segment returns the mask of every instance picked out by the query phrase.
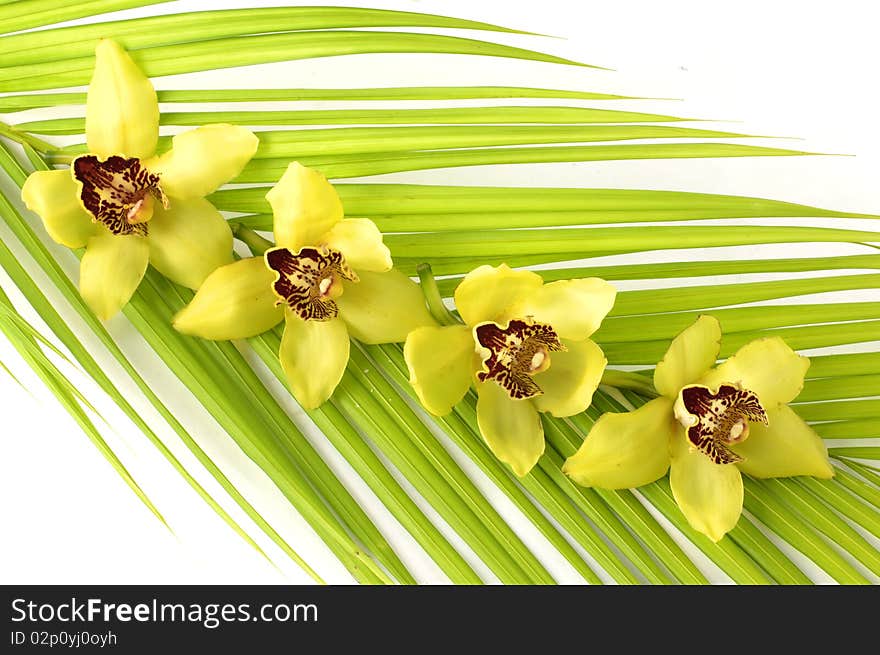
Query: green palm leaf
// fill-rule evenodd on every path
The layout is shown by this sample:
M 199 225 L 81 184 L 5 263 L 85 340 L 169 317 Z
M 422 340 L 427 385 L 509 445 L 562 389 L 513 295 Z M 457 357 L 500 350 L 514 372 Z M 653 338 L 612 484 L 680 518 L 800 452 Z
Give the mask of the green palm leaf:
M 603 579 L 575 544 L 617 582 L 700 583 L 706 578 L 675 541 L 686 538 L 735 582 L 805 584 L 811 578 L 764 534 L 769 529 L 840 583 L 874 582 L 880 571 L 875 547 L 848 520 L 877 536 L 880 474 L 860 460 L 876 461 L 880 352 L 814 355 L 807 383 L 795 407 L 826 439 L 866 439 L 830 450 L 840 465 L 835 480 L 746 481 L 746 513 L 735 530 L 717 545 L 690 529 L 676 508 L 665 479 L 633 493 L 580 489 L 559 473 L 560 462 L 577 448 L 600 410 L 621 411 L 620 397 L 598 393 L 590 411 L 566 421 L 546 420 L 547 453 L 532 473 L 519 481 L 491 455 L 476 430 L 473 397 L 437 422 L 411 409 L 406 369 L 398 346 L 353 348 L 352 365 L 332 402 L 309 416 L 394 515 L 454 583 L 477 583 L 481 578 L 394 478 L 400 473 L 500 580 L 507 582 L 552 582 L 551 576 L 433 435 L 438 429 L 475 462 L 586 581 Z M 793 243 L 878 243 L 878 233 L 868 220 L 856 231 L 833 221 L 877 218 L 758 198 L 660 191 L 589 189 L 523 189 L 375 184 L 339 184 L 348 215 L 372 217 L 385 233 L 399 267 L 411 274 L 424 259 L 433 263 L 442 296 L 450 296 L 461 275 L 480 263 L 541 264 L 545 280 L 595 274 L 618 281 L 656 280 L 661 288 L 621 292 L 612 315 L 597 336 L 612 365 L 649 366 L 661 356 L 670 337 L 704 310 L 719 315 L 725 330 L 724 355 L 754 337 L 779 333 L 794 347 L 806 349 L 875 342 L 880 331 L 876 302 L 841 302 L 829 313 L 825 305 L 789 297 L 879 288 L 880 275 L 864 272 L 730 284 L 708 278 L 720 275 L 877 270 L 878 255 L 868 253 L 829 257 L 687 261 L 686 249 Z M 261 151 L 237 181 L 272 184 L 292 157 L 338 178 L 485 164 L 802 155 L 801 151 L 733 143 L 689 143 L 677 139 L 739 138 L 735 133 L 659 124 L 684 120 L 666 115 L 577 107 L 502 106 L 464 108 L 181 112 L 164 114 L 163 124 L 181 126 L 217 121 L 266 126 L 369 124 L 377 127 L 261 131 Z M 0 36 L 0 92 L 0 112 L 83 104 L 82 93 L 20 94 L 85 84 L 91 74 L 91 40 L 99 35 L 119 37 L 150 76 L 268 62 L 372 52 L 422 52 L 485 55 L 554 63 L 576 63 L 540 52 L 458 37 L 401 32 L 351 31 L 361 27 L 445 27 L 504 32 L 505 28 L 431 15 L 348 8 L 283 8 L 182 14 Z M 354 575 L 361 582 L 414 581 L 403 562 L 323 461 L 236 346 L 183 339 L 167 322 L 190 294 L 151 272 L 126 314 L 152 347 L 238 444 L 266 473 Z M 391 87 L 384 89 L 160 90 L 162 102 L 231 102 L 273 100 L 433 100 L 516 97 L 607 100 L 619 95 L 516 87 Z M 10 202 L 0 212 L 21 243 L 170 425 L 253 520 L 295 560 L 298 556 L 202 453 L 87 310 L 69 280 Z M 124 400 L 10 254 L 0 262 L 83 369 L 108 392 L 161 451 L 162 445 Z M 32 135 L 82 135 L 82 118 L 29 118 L 11 127 L 0 125 L 0 135 L 23 144 L 33 163 L 69 161 L 83 146 L 58 147 Z M 10 31 L 144 3 L 103 1 L 55 8 L 44 0 L 27 0 L 0 7 L 0 22 Z M 239 225 L 268 230 L 265 188 L 222 189 L 210 199 Z M 672 248 L 682 262 L 592 265 L 591 257 Z M 268 333 L 250 344 L 275 377 L 283 379 L 276 357 L 278 334 Z M 700 225 L 701 220 L 786 218 L 786 225 Z M 21 185 L 24 170 L 1 149 L 3 168 Z M 825 218 L 827 227 L 800 227 L 801 218 Z M 701 285 L 680 287 L 680 277 L 707 278 Z M 68 411 L 82 411 L 81 398 L 69 395 Z M 636 406 L 646 399 L 626 390 L 622 397 Z M 674 527 L 671 532 L 653 517 L 655 511 Z M 672 143 L 613 144 L 630 139 Z M 686 225 L 649 225 L 661 221 L 689 221 Z M 216 512 L 220 506 L 194 485 Z M 772 307 L 740 305 L 778 300 Z

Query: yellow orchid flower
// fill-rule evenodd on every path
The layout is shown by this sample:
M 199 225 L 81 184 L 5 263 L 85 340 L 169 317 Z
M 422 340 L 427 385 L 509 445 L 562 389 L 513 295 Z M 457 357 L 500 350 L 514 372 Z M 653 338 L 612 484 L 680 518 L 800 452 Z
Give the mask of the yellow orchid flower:
M 435 415 L 448 414 L 474 383 L 478 394 L 477 415 L 480 433 L 497 457 L 511 466 L 516 475 L 525 476 L 543 454 L 545 443 L 539 411 L 562 417 L 578 414 L 589 406 L 607 363 L 602 351 L 590 338 L 615 302 L 616 291 L 609 283 L 595 278 L 558 281 L 547 284 L 535 272 L 516 270 L 503 266 L 482 266 L 468 273 L 455 291 L 455 305 L 465 325 L 417 328 L 407 337 L 404 353 L 413 387 L 425 408 Z
M 109 319 L 125 306 L 138 286 L 149 263 L 173 281 L 195 290 L 212 270 L 232 261 L 232 234 L 221 214 L 204 197 L 238 174 L 256 151 L 259 139 L 247 129 L 225 124 L 208 125 L 174 136 L 172 150 L 156 157 L 160 113 L 154 88 L 127 53 L 113 40 L 98 41 L 94 73 L 87 94 L 86 133 L 89 154 L 76 157 L 69 170 L 38 171 L 29 176 L 21 193 L 26 206 L 41 216 L 48 233 L 57 242 L 73 249 L 86 247 L 80 270 L 80 289 L 84 299 L 102 320 Z
M 343 206 L 333 186 L 320 173 L 294 162 L 266 196 L 273 209 L 276 247 L 268 249 L 263 256 L 244 259 L 218 268 L 207 278 L 189 305 L 174 318 L 174 327 L 184 333 L 214 340 L 240 339 L 255 336 L 285 322 L 279 357 L 293 394 L 304 408 L 317 408 L 331 396 L 342 377 L 349 358 L 349 336 L 370 344 L 401 342 L 412 329 L 435 324 L 426 307 L 419 285 L 392 267 L 391 256 L 376 225 L 368 219 L 344 218 Z
M 654 386 L 661 396 L 628 413 L 606 413 L 596 422 L 578 452 L 567 460 L 562 470 L 580 485 L 614 489 L 639 487 L 661 478 L 669 469 L 671 489 L 677 503 L 692 527 L 717 542 L 736 525 L 742 511 L 743 491 L 741 472 L 759 478 L 802 476 L 830 478 L 834 475 L 823 441 L 787 404 L 800 393 L 810 360 L 797 354 L 778 337 L 761 338 L 745 345 L 721 365 L 714 367 L 720 347 L 721 329 L 716 318 L 703 316 L 675 338 L 654 373 Z

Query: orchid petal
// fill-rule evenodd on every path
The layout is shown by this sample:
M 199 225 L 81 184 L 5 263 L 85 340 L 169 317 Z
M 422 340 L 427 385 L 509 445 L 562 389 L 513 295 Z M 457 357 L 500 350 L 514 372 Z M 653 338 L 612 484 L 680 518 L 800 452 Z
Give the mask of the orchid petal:
M 529 473 L 544 452 L 545 444 L 543 428 L 539 414 L 530 400 L 512 400 L 505 390 L 494 382 L 490 382 L 478 384 L 477 418 L 480 431 L 484 439 L 498 459 L 510 465 L 515 474 L 521 477 Z
M 284 316 L 283 308 L 275 305 L 277 299 L 272 287 L 274 273 L 266 267 L 261 256 L 237 261 L 218 268 L 207 277 L 190 303 L 173 318 L 174 329 L 186 334 L 213 340 L 227 340 L 248 338 L 265 332 L 281 322 Z
M 810 365 L 809 359 L 797 354 L 779 337 L 768 337 L 749 342 L 723 363 L 706 374 L 699 383 L 714 389 L 723 383 L 737 384 L 755 393 L 765 409 L 769 410 L 780 404 L 785 404 L 797 397 L 803 387 L 804 377 Z
M 148 163 L 150 170 L 159 175 L 163 192 L 175 199 L 201 198 L 208 195 L 227 182 L 237 177 L 256 151 L 259 143 L 257 136 L 247 128 L 226 124 L 211 124 L 181 133 L 173 137 L 171 149 L 156 160 Z
M 600 347 L 590 340 L 586 339 L 582 341 L 564 341 L 567 351 L 552 352 L 550 368 L 534 376 L 533 380 L 544 393 L 532 399 L 538 411 L 548 412 L 557 417 L 571 416 L 584 411 L 590 406 L 593 394 L 598 386 L 605 368 L 607 361 Z
M 740 470 L 754 477 L 763 478 L 798 476 L 810 476 L 827 479 L 833 477 L 833 468 L 829 461 L 826 447 L 822 439 L 786 404 L 767 412 L 769 422 L 767 426 L 757 423 L 750 425 L 750 435 L 745 441 L 732 446 L 732 450 L 745 459 L 737 464 Z
M 440 416 L 448 414 L 467 392 L 473 379 L 474 363 L 474 344 L 470 329 L 465 325 L 439 327 L 419 327 L 408 334 L 404 348 L 404 355 L 410 374 L 410 381 L 423 406 L 432 414 Z
M 301 406 L 306 409 L 315 409 L 328 400 L 343 376 L 349 357 L 350 344 L 345 323 L 337 318 L 325 321 L 304 320 L 291 311 L 286 311 L 284 332 L 279 353 L 280 361 L 292 393 Z
M 411 331 L 420 327 L 436 325 L 425 304 L 424 298 L 418 285 L 396 269 L 381 273 L 365 271 L 358 273 L 359 282 L 345 282 L 343 294 L 336 299 L 340 317 L 346 322 L 351 336 L 365 343 L 373 344 L 403 342 Z
M 211 203 L 202 198 L 193 198 L 185 200 L 176 199 L 167 210 L 158 205 L 154 209 L 154 213 L 149 225 L 150 261 L 155 268 L 174 282 L 193 289 L 198 289 L 207 276 L 218 268 L 232 262 L 233 237 L 227 222 Z
M 392 268 L 392 260 L 390 251 L 382 240 L 382 234 L 373 222 L 368 219 L 342 219 L 333 226 L 323 237 L 322 244 L 339 251 L 344 255 L 347 264 L 352 268 L 358 271 L 386 272 Z
M 683 387 L 693 383 L 706 373 L 716 362 L 720 348 L 721 334 L 721 326 L 717 319 L 711 316 L 703 315 L 673 339 L 663 358 L 657 365 L 654 372 L 654 386 L 659 393 L 674 400 Z
M 89 239 L 80 267 L 80 288 L 83 298 L 101 320 L 108 320 L 118 313 L 128 302 L 145 274 L 149 258 L 149 248 L 146 238 L 137 235 L 118 236 L 107 233 Z
M 114 155 L 143 158 L 151 157 L 155 153 L 158 137 L 159 111 L 156 93 L 151 83 L 123 48 L 110 39 L 101 39 L 97 46 L 94 72 L 88 89 L 86 112 L 86 136 L 88 150 L 104 158 Z
M 680 427 L 673 418 L 671 401 L 665 398 L 657 398 L 637 409 L 626 413 L 604 413 L 593 426 L 579 450 L 564 463 L 563 472 L 582 486 L 614 489 L 633 488 L 648 484 L 663 476 L 670 466 L 669 443 Z
M 602 321 L 614 305 L 616 290 L 611 284 L 598 278 L 583 278 L 585 279 L 562 280 L 546 284 L 525 295 L 510 312 L 519 317 L 530 317 L 537 322 L 550 325 L 562 339 L 581 340 L 586 339 L 600 327 Z
M 743 497 L 743 484 L 740 472 L 735 464 L 716 464 L 699 450 L 691 449 L 681 427 L 678 434 L 671 441 L 670 485 L 674 498 L 691 526 L 716 543 L 737 524 L 742 511 Z
M 336 191 L 323 174 L 293 161 L 288 167 L 276 185 L 266 194 L 266 198 L 272 207 L 274 216 L 274 230 L 277 246 L 286 247 L 295 252 L 305 246 L 313 246 L 321 244 L 325 235 L 343 218 L 344 213 L 342 203 Z
M 94 221 L 92 216 L 82 207 L 77 196 L 78 186 L 67 170 L 54 170 L 50 171 L 36 171 L 29 176 L 22 188 L 22 198 L 27 208 L 40 216 L 49 235 L 56 242 L 71 248 L 84 247 L 90 238 L 100 232 L 101 228 Z
M 511 318 L 524 318 L 512 316 L 509 310 L 522 301 L 523 297 L 533 292 L 543 284 L 542 278 L 534 272 L 522 270 L 514 270 L 503 264 L 497 267 L 483 265 L 468 273 L 455 290 L 455 305 L 465 324 L 472 326 L 485 322 L 505 323 Z

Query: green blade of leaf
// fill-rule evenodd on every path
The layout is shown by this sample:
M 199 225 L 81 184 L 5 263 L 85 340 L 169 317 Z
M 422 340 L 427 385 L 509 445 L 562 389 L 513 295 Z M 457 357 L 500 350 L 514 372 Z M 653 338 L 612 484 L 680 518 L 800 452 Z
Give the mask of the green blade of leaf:
M 870 468 L 852 460 L 841 458 L 848 468 L 863 477 L 858 477 L 838 465 L 835 469 L 835 480 L 850 492 L 862 499 L 871 507 L 875 509 L 880 508 L 880 490 L 878 486 L 880 482 L 880 477 Z
M 336 407 L 327 403 L 321 410 L 310 413 L 311 417 L 348 461 L 363 462 L 355 468 L 394 515 L 422 546 L 426 552 L 449 577 L 454 584 L 480 584 L 481 580 L 467 562 L 443 536 L 393 478 L 391 474 Z M 364 471 L 376 475 L 373 481 Z M 348 433 L 339 439 L 340 433 Z
M 430 260 L 433 272 L 437 275 L 461 275 L 481 265 L 499 266 L 504 263 L 513 268 L 532 266 L 565 260 L 579 259 L 579 254 L 575 253 L 560 255 L 550 253 L 542 255 L 527 254 L 506 256 L 466 257 L 434 258 Z M 394 259 L 395 267 L 413 277 L 417 276 L 417 267 L 427 260 L 423 257 L 410 258 L 397 255 Z M 442 285 L 448 292 L 450 296 L 460 278 L 455 285 Z M 620 254 L 615 252 L 606 252 L 601 254 L 596 253 L 592 256 L 602 256 Z M 446 282 L 441 278 L 440 283 Z
M 94 41 L 100 38 L 112 37 L 128 50 L 248 35 L 345 28 L 402 27 L 426 27 L 465 29 L 524 34 L 520 31 L 480 22 L 429 14 L 350 7 L 251 7 L 240 9 L 178 13 L 44 30 L 0 38 L 0 50 L 4 67 L 91 56 L 94 49 Z M 150 3 L 146 2 L 123 2 L 100 9 L 106 11 Z
M 826 502 L 836 510 L 875 536 L 880 537 L 880 513 L 877 506 L 872 507 L 861 500 L 848 490 L 848 488 L 837 479 L 831 480 L 822 480 L 806 477 L 797 479 L 798 483 L 810 492 L 813 496 Z M 872 548 L 872 562 L 877 558 L 876 549 Z M 835 474 L 836 479 L 841 473 L 839 468 Z
M 648 550 L 655 555 L 681 584 L 707 584 L 707 579 L 681 549 L 675 541 L 662 527 L 633 493 L 627 490 L 620 491 L 596 489 L 596 493 L 633 531 L 645 545 Z
M 16 383 L 20 387 L 24 389 L 25 387 L 12 371 L 4 362 L 0 361 L 0 369 Z
M 442 257 L 431 258 L 431 265 L 435 275 L 444 276 L 437 282 L 442 297 L 452 297 L 454 291 L 465 274 L 477 266 L 485 264 L 495 266 L 505 263 L 513 268 L 553 265 L 581 260 L 581 252 L 566 253 L 526 254 L 508 256 L 464 257 Z M 611 281 L 616 278 L 605 276 L 606 271 L 598 267 L 547 268 L 535 271 L 547 281 L 571 279 L 581 277 L 602 277 Z M 262 215 L 250 215 L 233 219 L 253 229 L 271 231 L 271 217 Z M 414 277 L 417 266 L 425 261 L 424 257 L 412 258 L 398 256 L 394 258 L 396 267 Z M 745 297 L 751 292 L 753 283 L 736 285 L 740 288 L 729 294 L 733 297 L 741 291 Z M 650 265 L 643 265 L 644 279 L 658 280 L 662 277 L 649 274 Z M 591 253 L 591 258 L 624 254 L 618 251 Z M 875 288 L 876 284 L 859 280 L 860 288 Z M 787 297 L 785 292 L 778 295 L 769 294 L 768 300 Z M 620 266 L 621 279 L 626 279 L 627 266 Z M 867 364 L 852 362 L 861 371 Z M 842 263 L 837 269 L 851 269 L 848 265 Z M 697 273 L 692 273 L 686 277 L 702 277 Z M 758 291 L 767 291 L 769 287 L 758 287 Z M 791 272 L 803 272 L 795 267 Z M 663 313 L 662 305 L 656 313 Z M 737 302 L 727 302 L 720 305 L 733 304 Z M 696 309 L 700 307 L 686 307 L 684 309 Z M 821 264 L 817 270 L 825 270 Z M 661 295 L 664 289 L 656 289 Z M 797 292 L 790 295 L 802 295 Z M 807 266 L 804 270 L 812 270 Z
M 842 255 L 844 256 L 817 258 L 759 259 L 720 261 L 688 261 L 664 263 L 632 264 L 613 266 L 578 267 L 537 271 L 547 281 L 594 276 L 609 280 L 631 280 L 733 275 L 742 275 L 756 273 L 804 272 L 817 270 L 866 269 L 880 269 L 880 255 Z M 688 220 L 677 215 L 673 220 Z M 712 218 L 707 215 L 699 218 Z M 639 216 L 638 221 L 644 220 Z
M 548 212 L 497 214 L 474 213 L 470 214 L 375 215 L 370 217 L 383 233 L 459 231 L 463 229 L 490 230 L 640 223 L 663 221 L 697 221 L 707 219 L 731 218 L 729 211 L 708 209 L 680 210 L 676 211 L 624 210 L 616 211 Z M 693 277 L 705 275 L 724 275 L 773 272 L 803 272 L 811 270 L 855 269 L 862 268 L 873 269 L 880 268 L 880 255 L 850 255 L 837 257 L 760 260 L 706 261 L 617 265 L 609 266 L 550 268 L 539 271 L 544 280 L 569 279 L 573 277 L 598 276 L 608 280 L 633 279 L 654 279 L 668 277 Z M 272 217 L 268 212 L 236 217 L 237 221 L 257 230 L 271 231 Z M 581 259 L 576 252 L 537 256 L 543 258 L 534 263 L 549 263 Z M 244 190 L 266 191 L 268 187 L 252 187 Z M 754 217 L 766 217 L 772 215 L 755 211 Z M 851 217 L 870 218 L 864 215 Z
M 728 534 L 729 538 L 748 554 L 766 570 L 770 571 L 775 581 L 781 585 L 813 585 L 812 580 L 774 544 L 767 537 L 752 521 L 745 518 L 741 518 L 735 529 Z
M 880 319 L 880 303 L 874 302 L 802 305 L 765 305 L 754 307 L 719 309 L 712 310 L 712 315 L 720 321 L 725 337 L 734 333 L 828 322 L 830 320 L 837 322 L 873 319 Z M 593 338 L 598 342 L 609 343 L 639 342 L 653 340 L 670 340 L 695 321 L 702 312 L 679 312 L 679 313 L 653 315 L 648 322 L 641 316 L 612 317 L 605 320 Z
M 633 264 L 609 266 L 549 268 L 536 271 L 546 282 L 583 277 L 600 277 L 606 280 L 631 280 L 732 275 L 759 273 L 792 272 L 799 273 L 816 270 L 836 270 L 875 269 L 880 268 L 880 255 L 848 255 L 839 257 L 768 260 L 703 261 L 667 263 Z M 510 258 L 509 266 L 515 267 L 578 259 L 579 253 L 566 253 L 557 255 Z M 472 259 L 443 258 L 432 260 L 432 268 L 438 275 L 466 269 Z M 271 230 L 271 216 L 261 214 L 235 218 L 240 222 L 256 229 Z M 438 280 L 438 286 L 442 297 L 450 297 L 464 276 L 455 275 Z M 395 263 L 401 262 L 400 269 L 411 264 L 406 258 L 398 258 Z M 858 364 L 850 359 L 845 366 Z M 742 290 L 745 285 L 739 284 L 738 288 Z
M 822 539 L 812 525 L 817 513 L 811 512 L 808 518 L 798 513 L 781 500 L 775 488 L 771 489 L 756 480 L 744 479 L 745 487 L 744 507 L 766 525 L 826 572 L 835 580 L 842 584 L 866 584 L 870 582 L 833 548 Z
M 829 449 L 829 454 L 835 457 L 876 460 L 880 460 L 880 447 L 871 446 L 855 447 L 838 447 Z
M 862 352 L 856 353 L 833 355 L 823 355 L 811 357 L 811 366 L 807 373 L 807 378 L 818 378 L 840 376 L 857 376 L 875 373 L 880 369 L 880 352 Z
M 606 142 L 629 140 L 681 138 L 728 138 L 746 136 L 734 133 L 666 126 L 638 125 L 591 125 L 582 127 L 562 126 L 486 126 L 359 128 L 338 128 L 327 130 L 289 130 L 285 132 L 259 132 L 260 146 L 253 161 L 267 159 L 277 162 L 280 158 L 299 161 L 305 165 L 315 158 L 320 161 L 337 156 L 359 158 L 371 153 L 384 153 L 386 148 L 393 147 L 402 150 L 450 150 L 476 146 L 527 144 Z M 324 134 L 325 139 L 315 138 L 316 133 L 342 132 L 351 130 L 362 131 L 376 136 L 349 135 L 337 140 L 336 135 Z M 65 155 L 81 154 L 87 151 L 85 143 L 61 149 Z M 279 142 L 266 136 L 292 134 L 301 138 Z M 475 229 L 474 225 L 467 225 L 466 216 L 459 224 L 459 228 Z M 403 231 L 419 230 L 408 220 L 408 226 Z M 171 146 L 162 139 L 159 148 Z M 63 157 L 55 155 L 59 162 Z
M 58 0 L 21 0 L 0 7 L 0 33 L 8 33 L 84 17 L 130 8 L 163 3 L 169 0 L 88 0 L 84 2 L 58 2 Z
M 413 152 L 378 154 L 363 159 L 338 155 L 330 158 L 302 158 L 302 163 L 319 170 L 332 180 L 428 169 L 506 164 L 546 163 L 659 159 L 776 156 L 798 156 L 816 153 L 758 146 L 720 143 L 677 143 L 670 144 L 615 145 L 482 148 L 468 150 Z M 249 165 L 234 182 L 241 183 L 272 183 L 280 177 L 289 162 L 282 160 L 256 160 Z
M 880 329 L 880 321 L 862 321 L 856 322 L 741 332 L 724 335 L 720 356 L 728 357 L 734 354 L 740 347 L 753 340 L 768 336 L 777 336 L 784 339 L 791 348 L 798 350 L 857 343 L 875 340 Z M 608 360 L 613 364 L 644 365 L 660 361 L 669 346 L 669 340 L 638 342 L 601 344 Z M 829 398 L 811 398 L 824 400 Z
M 761 485 L 771 491 L 796 512 L 809 517 L 809 522 L 812 527 L 854 558 L 857 562 L 876 575 L 880 575 L 880 552 L 822 501 L 814 498 L 812 493 L 805 494 L 803 486 L 799 484 L 797 479 L 786 480 L 776 479 L 760 480 Z
M 642 227 L 620 228 L 576 228 L 450 232 L 419 234 L 389 234 L 384 239 L 393 255 L 428 260 L 437 256 L 449 255 L 474 258 L 531 254 L 537 250 L 548 254 L 555 253 L 579 252 L 585 257 L 597 252 L 635 252 L 674 248 L 698 248 L 780 243 L 833 242 L 859 243 L 880 238 L 880 233 L 830 228 L 726 225 L 722 226 L 657 226 L 647 230 Z M 679 288 L 622 293 L 612 314 L 619 316 L 631 313 L 650 313 L 652 307 L 659 306 L 659 311 L 673 311 L 672 300 L 682 299 L 677 309 L 695 309 L 694 304 L 703 298 L 714 301 L 710 306 L 722 305 L 723 297 L 710 296 L 707 287 Z M 723 292 L 727 290 L 743 294 L 754 289 L 772 289 L 774 285 L 788 285 L 786 291 L 800 283 L 806 288 L 816 287 L 830 290 L 848 278 L 822 278 L 751 285 L 744 290 L 738 285 L 708 287 Z M 651 296 L 655 300 L 646 307 L 638 305 L 636 298 Z M 629 308 L 637 306 L 642 310 L 637 312 Z M 867 279 L 880 276 L 862 276 Z
M 300 160 L 307 157 L 329 158 L 339 155 L 361 155 L 402 151 L 441 150 L 494 146 L 560 143 L 582 143 L 648 139 L 687 138 L 736 138 L 749 136 L 739 133 L 661 125 L 536 125 L 457 125 L 453 126 L 423 126 L 367 127 L 275 131 L 259 132 L 260 146 L 254 159 L 279 159 Z M 425 229 L 411 223 L 409 229 Z
M 880 399 L 871 399 L 867 400 L 859 400 L 804 403 L 800 402 L 791 406 L 803 418 L 808 421 L 844 421 L 880 417 Z
M 333 30 L 256 35 L 145 48 L 132 52 L 132 57 L 147 77 L 154 77 L 273 62 L 368 53 L 427 53 L 488 56 L 590 67 L 586 64 L 525 49 L 451 36 L 402 32 L 358 31 Z M 94 64 L 94 56 L 84 56 L 60 61 L 30 64 L 0 69 L 0 92 L 18 92 L 84 85 L 88 83 Z
M 583 91 L 524 87 L 482 86 L 425 86 L 416 87 L 340 88 L 259 89 L 165 90 L 157 90 L 158 102 L 163 103 L 244 102 L 320 100 L 325 101 L 349 101 L 430 100 L 540 98 L 602 100 L 641 99 L 634 97 Z M 6 113 L 62 105 L 85 105 L 86 93 L 64 92 L 0 96 L 0 113 Z
M 670 191 L 616 189 L 536 188 L 340 183 L 334 185 L 348 211 L 353 215 L 368 217 L 375 220 L 390 217 L 402 222 L 409 216 L 414 216 L 410 231 L 421 231 L 426 227 L 417 221 L 422 216 L 446 217 L 435 229 L 455 229 L 470 228 L 473 216 L 500 214 L 514 223 L 506 227 L 541 227 L 522 222 L 532 215 L 583 215 L 610 216 L 631 214 L 638 216 L 654 213 L 668 220 L 678 220 L 679 216 L 713 218 L 781 217 L 819 217 L 870 218 L 874 215 L 839 212 L 793 203 L 751 197 Z M 265 196 L 269 188 L 237 188 L 220 190 L 211 196 L 212 203 L 222 210 L 260 213 L 272 213 Z M 549 108 L 523 108 L 523 118 L 533 115 L 532 110 L 542 111 Z M 551 225 L 565 225 L 563 221 Z
M 870 397 L 880 395 L 880 374 L 868 375 L 842 376 L 832 378 L 810 379 L 805 382 L 804 389 L 798 397 L 799 402 L 808 402 Z
M 848 291 L 880 287 L 880 274 L 863 274 L 761 282 L 747 284 L 708 285 L 629 291 L 620 293 L 610 316 L 625 316 L 705 309 L 729 305 L 771 300 L 780 298 L 836 291 Z M 756 229 L 751 227 L 743 229 Z
M 880 422 L 875 418 L 870 419 L 838 421 L 827 423 L 813 424 L 812 427 L 819 435 L 826 439 L 846 439 L 869 438 L 880 438 Z
M 385 124 L 401 125 L 432 124 L 458 125 L 492 123 L 497 124 L 588 124 L 666 122 L 688 120 L 666 115 L 593 108 L 554 106 L 498 106 L 494 107 L 464 107 L 417 109 L 345 109 L 266 111 L 163 112 L 160 116 L 160 124 L 172 126 L 197 126 L 219 122 L 231 122 L 242 125 L 282 125 Z M 50 119 L 20 123 L 14 127 L 25 132 L 49 135 L 76 135 L 84 133 L 85 123 L 83 117 Z M 170 138 L 162 138 L 159 143 L 159 150 L 170 148 Z M 84 146 L 78 145 L 60 152 L 80 152 Z M 285 134 L 276 131 L 271 138 L 281 142 Z

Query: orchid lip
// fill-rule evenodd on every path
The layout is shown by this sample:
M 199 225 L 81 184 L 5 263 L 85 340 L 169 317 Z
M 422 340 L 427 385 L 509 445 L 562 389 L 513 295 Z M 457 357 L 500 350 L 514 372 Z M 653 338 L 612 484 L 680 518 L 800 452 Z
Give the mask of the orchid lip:
M 303 247 L 296 252 L 284 247 L 269 249 L 265 254 L 266 265 L 277 274 L 272 286 L 278 298 L 277 304 L 286 303 L 291 310 L 304 320 L 330 320 L 338 316 L 338 306 L 334 300 L 343 294 L 343 280 L 358 282 L 358 276 L 347 264 L 341 252 L 325 246 L 318 247 Z
M 686 429 L 686 434 L 692 448 L 699 450 L 717 464 L 725 464 L 743 461 L 742 457 L 728 447 L 741 442 L 749 437 L 749 422 L 769 423 L 766 412 L 756 394 L 738 384 L 724 383 L 715 392 L 703 385 L 688 385 L 681 390 L 674 406 L 675 417 Z
M 84 155 L 75 159 L 72 165 L 73 178 L 81 185 L 80 200 L 83 206 L 96 222 L 101 223 L 116 235 L 137 235 L 146 236 L 148 231 L 147 222 L 152 218 L 155 199 L 159 201 L 166 210 L 170 204 L 159 184 L 159 175 L 150 172 L 139 158 L 130 158 L 114 155 L 102 160 L 94 155 Z
M 494 322 L 481 323 L 474 328 L 474 336 L 481 350 L 483 369 L 476 374 L 480 381 L 493 380 L 505 389 L 512 399 L 524 399 L 541 395 L 543 392 L 532 377 L 548 369 L 551 363 L 550 352 L 566 350 L 555 331 L 550 325 L 535 322 L 529 319 L 525 320 L 512 319 L 504 327 Z

